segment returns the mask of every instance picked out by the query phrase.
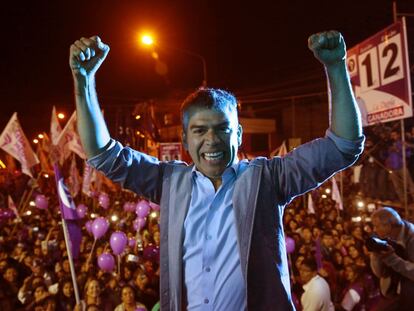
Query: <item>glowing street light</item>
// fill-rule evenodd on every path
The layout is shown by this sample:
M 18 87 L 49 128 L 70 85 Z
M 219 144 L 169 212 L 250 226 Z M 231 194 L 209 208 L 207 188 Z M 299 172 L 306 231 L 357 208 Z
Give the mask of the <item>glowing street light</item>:
M 38 134 L 38 138 L 41 139 L 45 138 L 44 137 L 44 135 L 42 134 Z
M 57 116 L 59 119 L 64 119 L 65 117 L 66 116 L 62 113 L 58 113 Z
M 146 46 L 152 46 L 154 44 L 154 40 L 153 37 L 149 34 L 143 34 L 141 37 L 141 43 Z
M 195 52 L 189 50 L 176 47 L 174 47 L 162 45 L 161 47 L 164 48 L 181 52 L 182 53 L 189 55 L 198 59 L 202 62 L 203 70 L 203 77 L 202 86 L 207 86 L 207 66 L 205 58 L 201 55 Z M 154 38 L 151 34 L 145 33 L 140 36 L 140 40 L 141 44 L 147 47 L 153 46 L 156 45 Z M 152 51 L 151 56 L 156 60 L 160 59 L 159 58 L 159 54 L 154 51 Z
M 33 143 L 36 144 L 40 143 L 39 142 L 39 140 L 37 139 L 33 139 Z

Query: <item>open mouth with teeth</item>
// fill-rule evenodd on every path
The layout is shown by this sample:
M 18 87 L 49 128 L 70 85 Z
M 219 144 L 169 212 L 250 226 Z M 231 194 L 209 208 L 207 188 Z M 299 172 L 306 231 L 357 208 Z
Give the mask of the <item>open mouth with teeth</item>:
M 206 160 L 207 161 L 211 162 L 218 161 L 222 160 L 224 157 L 224 152 L 220 151 L 222 152 L 210 152 L 202 153 L 202 158 Z

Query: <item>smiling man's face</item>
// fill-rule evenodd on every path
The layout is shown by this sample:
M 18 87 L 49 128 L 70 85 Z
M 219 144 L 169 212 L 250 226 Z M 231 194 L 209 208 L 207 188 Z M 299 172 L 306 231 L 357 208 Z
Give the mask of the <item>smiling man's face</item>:
M 242 130 L 237 118 L 237 112 L 229 107 L 222 110 L 196 107 L 189 111 L 189 118 L 186 130 L 183 134 L 183 142 L 186 149 L 189 153 L 197 169 L 207 177 L 211 179 L 220 179 L 225 169 L 238 161 L 237 154 L 238 148 L 241 143 Z

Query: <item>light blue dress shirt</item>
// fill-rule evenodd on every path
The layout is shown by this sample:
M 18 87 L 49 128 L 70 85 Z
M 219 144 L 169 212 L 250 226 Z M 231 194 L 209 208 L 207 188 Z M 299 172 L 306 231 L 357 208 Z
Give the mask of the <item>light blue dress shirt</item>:
M 187 295 L 187 310 L 246 310 L 246 290 L 241 268 L 238 247 L 236 227 L 232 199 L 235 182 L 237 174 L 241 174 L 238 163 L 226 169 L 222 177 L 222 184 L 216 193 L 211 181 L 201 173 L 194 169 L 192 179 L 193 184 L 191 201 L 184 225 L 184 240 L 183 251 L 184 277 Z

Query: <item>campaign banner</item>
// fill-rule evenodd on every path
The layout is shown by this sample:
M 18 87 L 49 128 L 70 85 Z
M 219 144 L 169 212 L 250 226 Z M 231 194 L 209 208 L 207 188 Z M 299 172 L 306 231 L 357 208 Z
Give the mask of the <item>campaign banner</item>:
M 388 122 L 413 116 L 410 75 L 407 46 L 407 41 L 405 19 L 402 19 L 353 47 L 347 51 L 347 64 L 356 98 L 361 112 L 363 126 L 367 126 L 382 122 Z
M 182 147 L 181 143 L 160 143 L 159 149 L 160 151 L 160 155 L 159 159 L 162 161 L 182 160 Z

